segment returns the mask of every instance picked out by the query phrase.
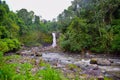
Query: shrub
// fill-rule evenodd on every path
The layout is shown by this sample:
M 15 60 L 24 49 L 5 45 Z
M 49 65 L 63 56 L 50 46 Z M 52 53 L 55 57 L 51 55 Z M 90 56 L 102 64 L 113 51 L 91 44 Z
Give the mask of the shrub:
M 46 34 L 38 31 L 30 31 L 30 32 L 25 35 L 24 34 L 21 38 L 20 36 L 20 41 L 23 43 L 27 46 L 41 46 L 42 43 L 43 45 L 46 44 L 51 44 L 52 42 L 52 36 L 50 34 Z
M 16 39 L 1 39 L 0 42 L 0 51 L 5 52 L 16 50 L 18 50 L 20 47 L 20 42 Z
M 6 42 L 0 40 L 0 51 L 5 52 L 9 51 L 9 48 Z
M 0 61 L 2 61 L 3 56 L 3 52 L 0 51 Z
M 14 40 L 9 39 L 4 39 L 4 40 L 7 44 L 10 50 L 12 50 L 17 47 L 15 45 L 13 41 Z
M 50 67 L 46 67 L 46 69 L 40 70 L 37 74 L 37 75 L 42 77 L 42 80 L 66 80 L 60 73 L 60 72 Z
M 20 43 L 17 39 L 13 39 L 14 45 L 17 47 L 15 48 L 16 50 L 20 48 Z

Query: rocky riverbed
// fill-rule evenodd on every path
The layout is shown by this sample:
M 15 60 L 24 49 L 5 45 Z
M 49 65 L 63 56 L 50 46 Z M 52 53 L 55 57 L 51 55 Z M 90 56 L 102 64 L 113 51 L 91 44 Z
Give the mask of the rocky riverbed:
M 71 54 L 57 53 L 43 53 L 42 58 L 46 61 L 48 62 L 53 66 L 60 69 L 64 72 L 71 73 L 70 75 L 72 75 L 72 73 L 74 74 L 78 74 L 79 76 L 84 77 L 80 75 L 82 75 L 82 74 L 86 75 L 85 78 L 87 75 L 88 79 L 90 77 L 94 77 L 105 76 L 114 78 L 115 80 L 119 80 L 120 78 L 120 59 L 102 58 L 97 58 L 97 56 L 94 56 L 94 59 L 96 59 L 98 62 L 95 64 L 90 64 L 90 62 L 93 58 L 82 58 L 81 55 L 77 54 L 73 55 L 75 54 Z M 74 69 L 69 69 L 72 68 Z
M 40 59 L 41 59 L 51 64 L 51 66 L 59 70 L 61 70 L 65 76 L 69 78 L 69 80 L 73 80 L 77 78 L 79 79 L 80 78 L 85 78 L 89 80 L 89 78 L 94 78 L 103 77 L 105 76 L 113 78 L 113 80 L 120 80 L 120 61 L 119 57 L 106 57 L 95 55 L 90 55 L 93 57 L 83 57 L 79 54 L 64 53 L 58 52 L 57 53 L 48 51 L 46 51 L 50 49 L 48 48 L 40 49 L 37 47 L 29 49 L 25 50 L 27 49 L 25 49 L 18 52 L 16 53 L 18 53 L 24 57 L 29 56 L 29 58 L 34 58 L 37 65 L 37 62 L 38 64 Z M 35 71 L 35 69 L 32 70 Z M 37 71 L 37 68 L 36 69 Z

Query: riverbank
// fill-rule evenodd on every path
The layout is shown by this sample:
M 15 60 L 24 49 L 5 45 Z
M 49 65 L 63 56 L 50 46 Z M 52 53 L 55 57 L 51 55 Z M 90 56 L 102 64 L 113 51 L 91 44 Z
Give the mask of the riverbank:
M 120 68 L 120 58 L 115 56 L 114 57 L 110 56 L 107 56 L 107 54 L 104 54 L 104 57 L 103 54 L 92 54 L 91 53 L 92 57 L 84 57 L 79 53 L 80 54 L 76 53 L 71 53 L 65 52 L 65 53 L 61 51 L 56 48 L 48 47 L 40 48 L 42 47 L 33 47 L 31 48 L 24 48 L 17 52 L 17 54 L 18 54 L 24 58 L 26 59 L 27 58 L 30 64 L 31 62 L 32 61 L 28 59 L 32 59 L 31 58 L 35 60 L 34 64 L 39 64 L 41 63 L 39 59 L 40 58 L 44 61 L 50 64 L 51 66 L 52 67 L 57 70 L 61 71 L 63 75 L 69 79 L 67 80 L 72 80 L 78 78 L 78 80 L 83 78 L 84 79 L 90 80 L 88 79 L 90 78 L 94 78 L 93 80 L 101 76 L 104 77 L 114 78 L 112 79 L 114 80 L 118 80 L 120 79 L 119 75 L 120 70 L 119 66 Z M 101 63 L 97 64 L 90 64 L 90 61 L 93 59 L 98 59 L 100 63 L 101 60 Z M 38 66 L 37 69 L 33 69 L 35 70 L 35 72 L 39 70 Z M 21 61 L 24 62 L 24 59 Z M 112 63 L 109 62 L 112 61 Z M 109 65 L 106 64 L 111 64 Z M 104 66 L 103 64 L 104 62 Z
M 39 61 L 37 58 L 40 58 L 41 57 L 44 61 L 49 63 L 52 67 L 58 70 L 62 71 L 62 72 L 64 75 L 65 76 L 71 80 L 77 77 L 76 76 L 76 75 L 80 77 L 78 78 L 91 78 L 89 77 L 94 78 L 98 78 L 100 76 L 105 77 L 109 77 L 114 79 L 112 80 L 119 80 L 120 76 L 119 74 L 120 70 L 119 65 L 120 67 L 120 59 L 119 57 L 110 55 L 108 57 L 108 54 L 92 54 L 91 53 L 92 57 L 88 57 L 84 56 L 84 57 L 79 53 L 80 54 L 76 53 L 67 53 L 69 52 L 64 53 L 56 48 L 48 47 L 41 48 L 39 47 L 31 47 L 33 48 L 29 48 L 18 51 L 17 54 L 18 54 L 24 57 L 27 56 L 29 56 L 29 58 L 36 58 L 36 60 Z M 90 61 L 93 59 L 98 59 L 100 63 L 101 60 L 101 63 L 97 64 L 90 64 Z M 112 61 L 112 63 L 109 62 Z M 108 65 L 109 64 L 111 65 Z

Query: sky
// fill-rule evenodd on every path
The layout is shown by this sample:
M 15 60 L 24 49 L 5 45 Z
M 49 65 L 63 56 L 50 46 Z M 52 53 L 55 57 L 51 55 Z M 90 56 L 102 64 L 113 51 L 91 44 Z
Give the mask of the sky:
M 74 1 L 72 0 L 5 0 L 8 5 L 9 5 L 10 9 L 11 10 L 15 12 L 17 11 L 15 10 L 19 10 L 23 8 L 27 9 L 28 11 L 32 11 L 30 10 L 34 11 L 35 14 L 39 16 L 42 16 L 42 19 L 51 20 L 54 18 L 55 18 L 61 13 L 65 10 L 63 9 L 67 9 L 71 4 L 71 1 Z

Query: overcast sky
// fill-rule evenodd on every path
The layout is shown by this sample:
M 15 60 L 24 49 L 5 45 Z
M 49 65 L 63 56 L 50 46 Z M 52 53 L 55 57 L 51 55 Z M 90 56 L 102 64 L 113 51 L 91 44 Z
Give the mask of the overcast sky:
M 71 5 L 71 1 L 74 1 L 72 0 L 5 0 L 9 6 L 11 10 L 15 12 L 17 10 L 21 10 L 19 9 L 26 8 L 29 12 L 31 10 L 35 12 L 36 15 L 41 16 L 43 17 L 41 18 L 48 20 L 52 20 L 52 19 L 57 17 L 58 15 L 59 14 L 65 9 L 69 8 L 67 7 Z

